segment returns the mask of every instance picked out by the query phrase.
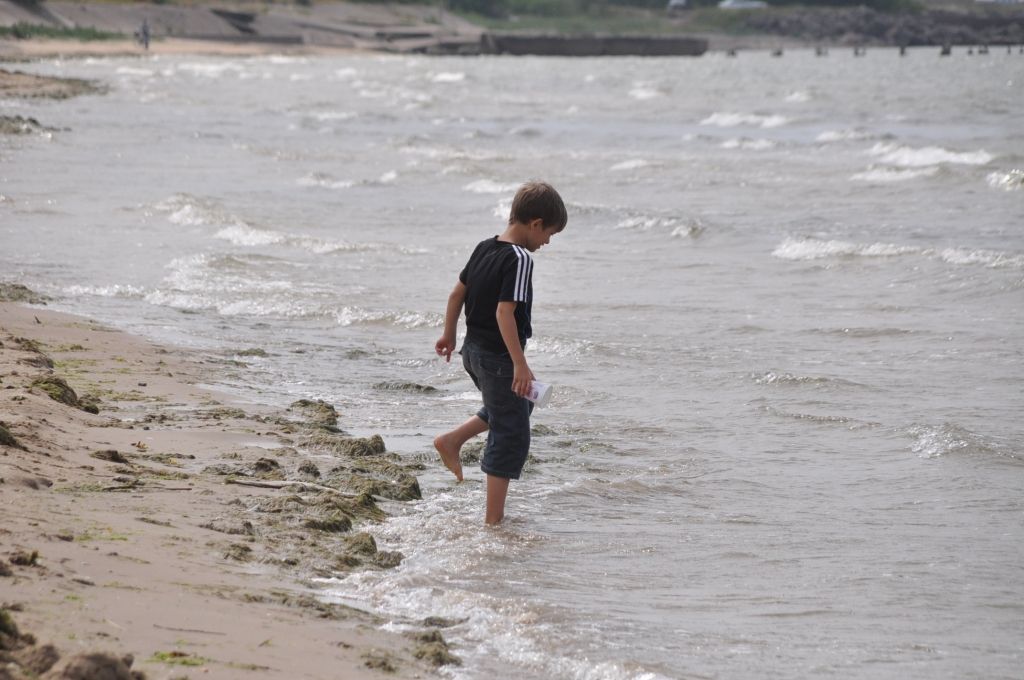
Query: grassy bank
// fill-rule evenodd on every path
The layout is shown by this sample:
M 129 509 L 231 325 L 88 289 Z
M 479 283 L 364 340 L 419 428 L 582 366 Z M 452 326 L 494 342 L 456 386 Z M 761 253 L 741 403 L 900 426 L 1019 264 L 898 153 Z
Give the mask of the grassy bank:
M 88 41 L 122 40 L 128 37 L 124 34 L 102 31 L 92 28 L 79 28 L 53 27 L 20 22 L 10 27 L 0 26 L 0 39 L 16 39 L 20 40 L 35 39 L 54 39 Z

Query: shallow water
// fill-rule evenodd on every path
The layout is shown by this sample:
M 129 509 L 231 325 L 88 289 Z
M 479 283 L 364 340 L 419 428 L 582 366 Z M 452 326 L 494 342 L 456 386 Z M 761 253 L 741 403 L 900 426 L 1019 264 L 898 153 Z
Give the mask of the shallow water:
M 270 352 L 218 381 L 250 398 L 283 405 L 300 396 L 330 400 L 355 434 L 382 433 L 390 449 L 416 460 L 429 455 L 432 435 L 474 413 L 477 398 L 461 368 L 432 356 L 447 294 L 475 242 L 500 231 L 516 184 L 532 176 L 551 180 L 569 203 L 570 226 L 536 257 L 534 338 L 527 353 L 537 376 L 557 386 L 550 408 L 535 413 L 534 460 L 511 491 L 508 522 L 496 532 L 481 528 L 483 492 L 478 469 L 456 487 L 436 465 L 423 475 L 424 501 L 392 508 L 395 518 L 373 530 L 380 543 L 407 555 L 395 571 L 353 575 L 329 584 L 335 596 L 391 613 L 397 622 L 438 614 L 463 621 L 445 632 L 465 665 L 444 672 L 452 677 L 593 678 L 1017 677 L 1024 649 L 1024 433 L 1021 428 L 1024 331 L 1024 129 L 1020 125 L 1024 62 L 1017 54 L 939 59 L 933 50 L 872 51 L 867 56 L 755 53 L 694 59 L 164 58 L 41 62 L 23 68 L 110 82 L 110 94 L 61 102 L 3 102 L 3 109 L 64 129 L 45 136 L 0 139 L 0 275 L 62 298 L 54 306 L 228 358 L 237 350 L 257 346 Z M 394 382 L 434 386 L 438 392 L 385 389 Z

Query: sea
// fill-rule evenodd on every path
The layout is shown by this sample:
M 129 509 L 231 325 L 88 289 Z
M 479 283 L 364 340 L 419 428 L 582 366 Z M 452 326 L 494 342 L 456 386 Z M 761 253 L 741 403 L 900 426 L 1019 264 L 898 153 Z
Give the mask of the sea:
M 857 57 L 851 51 L 709 53 L 699 58 L 434 57 L 393 55 L 91 58 L 18 63 L 17 71 L 95 79 L 108 92 L 65 100 L 2 100 L 0 113 L 35 117 L 48 130 L 0 138 L 0 276 L 54 297 L 50 308 L 88 315 L 114 327 L 213 357 L 209 383 L 255 403 L 284 406 L 301 397 L 329 401 L 353 435 L 379 434 L 405 460 L 422 463 L 423 500 L 389 505 L 390 520 L 366 527 L 381 548 L 404 553 L 400 567 L 324 579 L 321 596 L 381 613 L 392 630 L 407 630 L 431 615 L 450 620 L 443 633 L 462 663 L 439 671 L 451 679 L 596 680 L 869 678 L 911 680 L 1021 678 L 1024 643 L 1024 55 L 994 47 L 988 55 L 877 48 Z M 503 526 L 483 527 L 484 475 L 471 463 L 461 485 L 435 460 L 431 439 L 475 413 L 480 398 L 459 364 L 435 356 L 447 296 L 476 243 L 503 231 L 514 190 L 529 178 L 550 181 L 567 201 L 569 226 L 534 256 L 534 333 L 526 352 L 536 377 L 555 386 L 550 406 L 534 411 L 531 462 L 511 488 Z

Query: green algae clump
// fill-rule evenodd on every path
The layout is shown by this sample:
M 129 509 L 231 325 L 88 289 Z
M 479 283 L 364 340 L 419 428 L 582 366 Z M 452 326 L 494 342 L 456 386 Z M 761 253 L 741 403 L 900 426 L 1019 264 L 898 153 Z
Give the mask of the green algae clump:
M 98 413 L 98 409 L 95 403 L 82 403 L 73 389 L 60 377 L 53 375 L 48 375 L 32 381 L 31 387 L 39 389 L 55 401 L 92 413 Z
M 1 422 L 0 425 L 0 445 L 7 446 L 20 449 L 25 451 L 25 447 L 20 444 L 17 440 Z
M 322 400 L 311 401 L 313 400 L 302 399 L 294 402 L 290 405 L 289 410 L 294 410 L 299 412 L 305 416 L 307 426 L 314 428 L 321 428 L 330 431 L 337 431 L 338 413 L 333 406 Z
M 412 637 L 419 643 L 414 650 L 414 656 L 430 663 L 437 667 L 448 665 L 461 665 L 461 659 L 450 652 L 448 645 L 439 631 L 433 630 L 420 633 Z

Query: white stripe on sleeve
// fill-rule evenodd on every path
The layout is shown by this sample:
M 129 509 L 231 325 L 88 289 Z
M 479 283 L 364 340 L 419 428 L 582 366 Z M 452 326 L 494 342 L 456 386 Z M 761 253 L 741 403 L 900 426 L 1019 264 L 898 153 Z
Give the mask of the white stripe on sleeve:
M 515 290 L 514 291 L 514 301 L 519 302 L 526 302 L 530 278 L 532 274 L 532 259 L 526 250 L 519 246 L 513 246 L 518 259 Z

